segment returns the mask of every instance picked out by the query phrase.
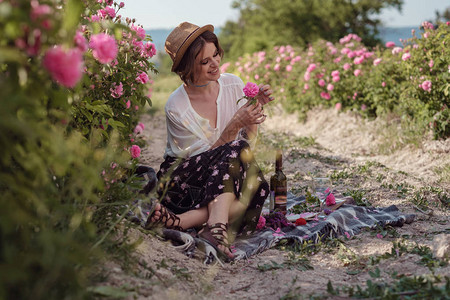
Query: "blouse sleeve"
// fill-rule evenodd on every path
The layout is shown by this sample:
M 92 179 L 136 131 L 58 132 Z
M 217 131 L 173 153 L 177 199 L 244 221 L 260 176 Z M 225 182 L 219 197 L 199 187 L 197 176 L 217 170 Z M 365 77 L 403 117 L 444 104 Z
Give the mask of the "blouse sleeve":
M 187 120 L 183 121 L 172 112 L 170 111 L 166 111 L 166 117 L 168 140 L 168 145 L 173 155 L 177 157 L 189 157 L 196 154 L 201 153 L 208 150 L 211 146 L 208 141 L 205 141 L 200 135 L 200 133 L 195 133 L 193 129 L 188 129 L 194 125 L 189 123 Z

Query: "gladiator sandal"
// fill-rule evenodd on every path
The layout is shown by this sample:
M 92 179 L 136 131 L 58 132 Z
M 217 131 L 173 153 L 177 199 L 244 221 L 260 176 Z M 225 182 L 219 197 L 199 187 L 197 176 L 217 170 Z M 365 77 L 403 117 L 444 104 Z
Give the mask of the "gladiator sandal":
M 199 233 L 199 237 L 204 239 L 211 243 L 212 246 L 223 256 L 229 259 L 233 258 L 217 247 L 220 245 L 224 246 L 229 249 L 231 254 L 230 244 L 228 243 L 228 239 L 226 235 L 228 228 L 228 224 L 221 223 L 217 223 L 210 225 L 206 223 L 203 228 L 203 230 Z
M 156 226 L 157 225 L 162 224 L 165 228 L 170 229 L 172 229 L 180 231 L 184 231 L 184 229 L 180 226 L 180 218 L 160 203 L 160 211 L 159 209 L 160 214 L 159 219 L 155 221 L 151 221 L 153 220 L 151 219 L 155 217 L 155 211 L 156 203 L 155 203 L 152 208 L 152 212 L 147 219 L 146 223 L 144 227 L 146 229 L 150 229 Z

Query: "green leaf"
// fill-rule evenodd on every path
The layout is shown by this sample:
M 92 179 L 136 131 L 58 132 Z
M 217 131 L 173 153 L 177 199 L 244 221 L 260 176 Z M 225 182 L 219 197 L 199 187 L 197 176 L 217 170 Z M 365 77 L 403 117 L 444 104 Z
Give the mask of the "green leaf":
M 368 272 L 371 277 L 374 278 L 380 278 L 380 269 L 377 267 L 374 272 L 370 271 Z
M 79 23 L 83 9 L 83 3 L 79 0 L 68 0 L 68 1 L 65 8 L 65 14 L 63 24 L 63 29 L 64 29 L 68 32 L 74 31 L 77 27 Z
M 117 121 L 113 119 L 109 119 L 108 122 L 109 125 L 115 129 L 119 128 L 117 127 L 123 127 L 121 128 L 125 127 L 125 125 L 119 121 Z
M 16 48 L 8 47 L 0 47 L 0 63 L 11 62 L 16 62 L 21 64 L 25 63 L 26 59 L 25 55 Z
M 358 270 L 348 270 L 345 272 L 349 275 L 356 275 L 360 273 L 362 271 Z
M 150 98 L 149 97 L 145 97 L 146 100 L 150 107 L 152 107 L 152 102 Z
M 121 298 L 129 297 L 132 293 L 126 291 L 120 288 L 111 286 L 98 286 L 94 287 L 91 287 L 87 289 L 95 295 L 102 296 L 116 298 L 116 299 Z
M 86 108 L 94 112 L 101 113 L 105 114 L 109 116 L 113 116 L 114 114 L 111 107 L 107 105 L 102 103 L 102 101 L 98 100 L 92 103 L 93 104 L 86 103 Z

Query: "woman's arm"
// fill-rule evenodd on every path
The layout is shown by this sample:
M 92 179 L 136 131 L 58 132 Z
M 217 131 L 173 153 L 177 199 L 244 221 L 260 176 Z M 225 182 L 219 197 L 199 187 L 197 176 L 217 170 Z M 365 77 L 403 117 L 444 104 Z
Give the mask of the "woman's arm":
M 244 129 L 249 139 L 255 138 L 257 131 L 257 125 L 262 123 L 267 117 L 263 114 L 262 105 L 258 103 L 254 105 L 251 104 L 242 106 L 234 115 L 230 121 L 227 125 L 219 138 L 211 147 L 212 149 L 234 140 L 241 129 Z

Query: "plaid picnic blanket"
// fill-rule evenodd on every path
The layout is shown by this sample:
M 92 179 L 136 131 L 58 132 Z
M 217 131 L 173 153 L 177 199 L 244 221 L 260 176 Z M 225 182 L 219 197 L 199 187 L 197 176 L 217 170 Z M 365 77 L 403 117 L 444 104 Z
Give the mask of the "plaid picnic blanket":
M 236 238 L 234 244 L 236 252 L 234 252 L 235 260 L 245 259 L 262 252 L 277 245 L 281 241 L 287 239 L 292 240 L 296 240 L 300 242 L 309 241 L 317 242 L 322 239 L 329 237 L 336 237 L 342 235 L 349 237 L 357 234 L 364 228 L 370 228 L 383 227 L 388 225 L 393 226 L 400 226 L 413 222 L 415 215 L 405 215 L 400 212 L 398 208 L 394 205 L 382 208 L 367 207 L 344 204 L 334 211 L 325 218 L 313 220 L 302 226 L 283 227 L 276 231 L 270 228 L 263 229 L 255 232 L 249 236 Z M 195 255 L 197 250 L 204 254 L 204 263 L 210 263 L 217 260 L 221 263 L 215 250 L 207 241 L 195 237 L 188 233 L 168 229 L 164 229 L 162 233 L 164 237 L 174 242 L 176 248 L 181 250 L 187 255 L 191 257 Z M 133 209 L 128 213 L 128 219 L 143 226 L 146 221 L 150 207 L 149 203 L 136 202 Z M 303 196 L 298 197 L 288 192 L 288 208 L 305 200 Z M 335 194 L 337 202 L 341 199 Z

